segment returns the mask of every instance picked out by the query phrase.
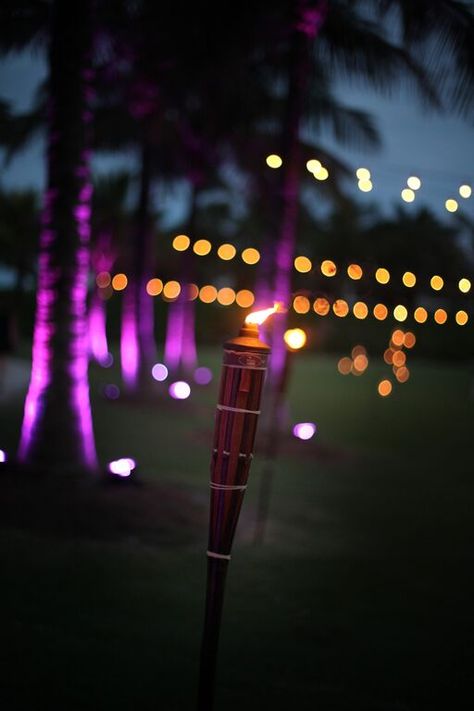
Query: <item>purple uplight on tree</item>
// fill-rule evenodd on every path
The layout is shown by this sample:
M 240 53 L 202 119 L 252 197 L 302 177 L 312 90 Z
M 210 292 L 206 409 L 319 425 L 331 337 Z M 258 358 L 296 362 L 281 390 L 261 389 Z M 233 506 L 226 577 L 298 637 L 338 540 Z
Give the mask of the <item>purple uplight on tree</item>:
M 5 451 L 0 449 L 0 463 L 3 463 L 7 461 L 7 455 Z
M 44 197 L 38 266 L 38 283 L 31 378 L 25 404 L 18 458 L 21 462 L 57 464 L 96 469 L 97 465 L 89 395 L 88 375 L 87 284 L 90 255 L 90 204 L 92 189 L 89 174 L 88 134 L 91 117 L 88 105 L 91 98 L 90 81 L 91 2 L 74 0 L 69 3 L 54 3 L 52 7 L 52 32 L 49 55 L 50 74 L 49 85 L 48 150 L 48 186 Z
M 113 359 L 108 349 L 106 329 L 106 323 L 105 302 L 94 294 L 91 300 L 89 311 L 89 340 L 91 353 L 95 360 L 103 367 L 110 367 L 113 363 Z
M 309 422 L 304 422 L 298 423 L 293 427 L 293 435 L 297 438 L 304 440 L 308 440 L 312 438 L 316 431 L 316 427 L 315 423 Z
M 195 341 L 194 308 L 194 302 L 189 299 L 187 293 L 186 285 L 184 285 L 179 297 L 168 305 L 168 318 L 166 336 L 164 359 L 171 372 L 176 374 L 181 370 L 185 372 L 191 372 L 195 367 L 197 358 Z
M 136 463 L 134 459 L 130 458 L 120 458 L 120 459 L 111 461 L 108 466 L 109 471 L 114 475 L 125 478 L 130 476 L 132 472 L 136 467 Z
M 130 390 L 135 390 L 138 382 L 139 352 L 134 296 L 133 292 L 127 288 L 123 294 L 122 309 L 122 316 L 120 348 L 122 376 L 126 387 Z

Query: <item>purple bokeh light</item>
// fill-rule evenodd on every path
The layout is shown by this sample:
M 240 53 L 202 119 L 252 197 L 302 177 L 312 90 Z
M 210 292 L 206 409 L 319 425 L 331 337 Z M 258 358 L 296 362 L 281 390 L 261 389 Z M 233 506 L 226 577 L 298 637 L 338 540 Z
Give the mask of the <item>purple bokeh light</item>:
M 188 383 L 184 381 L 176 381 L 170 385 L 169 390 L 169 395 L 175 399 L 187 399 L 191 393 L 191 389 Z
M 160 363 L 156 363 L 152 369 L 152 375 L 155 380 L 162 382 L 168 377 L 168 368 L 164 364 Z
M 206 385 L 210 383 L 213 377 L 212 372 L 210 368 L 204 366 L 200 366 L 195 370 L 194 374 L 194 378 L 195 382 L 201 385 Z
M 5 451 L 0 449 L 0 463 L 3 463 L 7 461 L 7 455 Z
M 109 463 L 108 466 L 109 471 L 113 474 L 120 477 L 128 477 L 135 468 L 136 464 L 135 460 L 131 458 L 119 458 L 121 459 L 114 460 Z
M 316 424 L 311 422 L 303 422 L 301 423 L 297 423 L 293 428 L 293 435 L 298 438 L 304 440 L 308 440 L 312 438 L 316 431 Z
M 118 386 L 116 384 L 110 383 L 111 384 L 106 384 L 103 389 L 103 392 L 106 398 L 113 400 L 115 400 L 119 398 L 120 394 L 120 390 Z

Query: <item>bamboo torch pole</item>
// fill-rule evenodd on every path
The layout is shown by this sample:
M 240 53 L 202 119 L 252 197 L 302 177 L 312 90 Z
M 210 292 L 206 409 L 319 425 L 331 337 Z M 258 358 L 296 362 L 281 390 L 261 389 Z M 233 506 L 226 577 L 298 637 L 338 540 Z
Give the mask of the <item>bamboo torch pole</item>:
M 278 309 L 276 307 L 249 314 L 237 338 L 227 341 L 224 345 L 224 350 L 215 425 L 211 462 L 209 540 L 207 555 L 207 585 L 204 626 L 202 640 L 197 711 L 212 711 L 213 706 L 218 644 L 223 604 L 226 574 L 231 556 L 231 549 L 246 488 L 252 458 L 262 391 L 270 348 L 259 339 L 258 324 Z

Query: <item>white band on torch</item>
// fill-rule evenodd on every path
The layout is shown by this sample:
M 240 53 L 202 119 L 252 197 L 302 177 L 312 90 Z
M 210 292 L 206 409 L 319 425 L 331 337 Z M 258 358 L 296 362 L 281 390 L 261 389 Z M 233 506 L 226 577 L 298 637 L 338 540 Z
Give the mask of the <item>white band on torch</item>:
M 210 486 L 212 489 L 225 491 L 244 490 L 247 488 L 247 485 L 229 485 L 217 483 L 211 481 Z
M 229 560 L 231 559 L 231 555 L 220 554 L 218 553 L 212 552 L 208 550 L 207 552 L 207 556 L 210 557 L 220 559 Z
M 247 453 L 239 453 L 238 456 L 240 458 L 247 458 L 252 459 L 253 457 L 253 453 L 245 454 Z M 229 456 L 231 455 L 230 451 L 223 450 L 222 453 L 223 456 Z M 213 452 L 217 454 L 218 453 L 218 449 L 214 447 Z
M 224 405 L 218 404 L 217 405 L 217 409 L 220 410 L 235 412 L 242 413 L 246 413 L 259 415 L 262 412 L 259 410 L 257 411 L 239 408 Z

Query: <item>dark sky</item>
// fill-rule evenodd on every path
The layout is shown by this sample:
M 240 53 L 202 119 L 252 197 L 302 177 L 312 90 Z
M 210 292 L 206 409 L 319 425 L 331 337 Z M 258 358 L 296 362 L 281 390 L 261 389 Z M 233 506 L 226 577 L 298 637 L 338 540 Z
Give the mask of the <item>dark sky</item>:
M 362 108 L 375 115 L 383 140 L 383 148 L 377 153 L 366 153 L 337 146 L 328 137 L 325 143 L 354 168 L 362 166 L 371 169 L 374 188 L 371 193 L 361 193 L 356 186 L 356 178 L 346 186 L 363 203 L 375 202 L 385 211 L 390 211 L 397 204 L 415 210 L 424 203 L 448 221 L 453 218 L 444 208 L 444 201 L 450 197 L 457 198 L 462 210 L 474 219 L 474 197 L 464 201 L 457 193 L 459 184 L 473 182 L 474 148 L 474 128 L 459 117 L 428 113 L 408 94 L 402 91 L 390 98 L 383 98 L 364 89 L 339 84 L 336 91 L 343 102 L 358 108 Z M 16 109 L 21 110 L 29 107 L 39 81 L 45 76 L 46 69 L 42 57 L 23 54 L 0 61 L 0 96 L 13 101 Z M 23 154 L 2 169 L 1 181 L 4 186 L 42 186 L 44 178 L 43 165 L 43 144 L 38 140 Z M 409 205 L 401 201 L 400 193 L 411 173 L 421 178 L 422 184 L 415 202 Z M 120 159 L 100 159 L 95 161 L 96 169 L 103 170 L 125 164 L 130 168 L 130 156 Z

